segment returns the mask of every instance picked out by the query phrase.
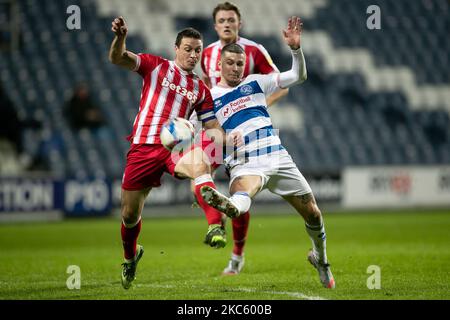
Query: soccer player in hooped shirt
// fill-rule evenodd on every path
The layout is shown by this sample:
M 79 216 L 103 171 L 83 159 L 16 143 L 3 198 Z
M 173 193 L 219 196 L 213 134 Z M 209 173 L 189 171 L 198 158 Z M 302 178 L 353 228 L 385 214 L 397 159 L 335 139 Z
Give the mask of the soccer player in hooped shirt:
M 211 88 L 217 85 L 221 81 L 220 64 L 221 51 L 224 46 L 231 43 L 236 43 L 243 47 L 246 55 L 243 77 L 245 77 L 250 74 L 264 74 L 279 73 L 279 70 L 273 62 L 267 50 L 261 45 L 251 40 L 239 36 L 239 31 L 242 27 L 241 14 L 239 8 L 234 4 L 229 2 L 219 3 L 213 10 L 212 15 L 215 29 L 219 38 L 217 41 L 207 46 L 203 51 L 201 61 L 201 66 L 204 76 L 203 78 L 206 84 Z M 244 249 L 246 242 L 248 228 L 250 220 L 250 213 L 247 212 L 232 220 L 232 224 L 234 245 L 229 263 L 223 271 L 223 274 L 230 275 L 235 275 L 240 272 L 244 264 Z M 288 88 L 280 88 L 275 91 L 267 98 L 268 106 L 273 104 L 288 93 Z M 206 151 L 211 144 L 211 142 L 203 131 L 201 144 Z M 212 168 L 215 169 L 220 165 L 212 161 Z
M 318 271 L 321 284 L 327 288 L 335 288 L 335 282 L 327 260 L 326 249 L 326 237 L 323 219 L 310 187 L 275 133 L 267 109 L 266 97 L 279 88 L 286 88 L 305 81 L 307 76 L 305 61 L 300 44 L 302 27 L 300 18 L 292 16 L 283 32 L 284 42 L 290 47 L 292 54 L 292 69 L 279 74 L 243 76 L 246 56 L 245 51 L 237 44 L 231 44 L 224 47 L 221 54 L 221 79 L 218 85 L 210 90 L 214 100 L 216 118 L 227 132 L 240 132 L 244 139 L 244 144 L 225 158 L 225 164 L 230 171 L 230 198 L 226 197 L 212 187 L 206 186 L 201 188 L 202 197 L 211 205 L 234 219 L 249 210 L 252 197 L 265 188 L 280 196 L 293 206 L 305 221 L 306 230 L 312 241 L 313 248 L 308 254 L 308 260 Z
M 200 197 L 200 187 L 208 185 L 214 187 L 209 165 L 204 161 L 205 157 L 200 147 L 195 147 L 185 152 L 181 158 L 175 162 L 170 152 L 162 146 L 159 135 L 162 125 L 168 120 L 177 117 L 188 118 L 193 111 L 197 110 L 198 118 L 206 129 L 216 128 L 223 132 L 214 114 L 211 95 L 208 87 L 193 72 L 202 52 L 202 38 L 199 32 L 191 28 L 185 29 L 178 33 L 175 44 L 175 60 L 171 61 L 149 54 L 135 54 L 126 50 L 125 42 L 127 33 L 127 26 L 123 18 L 119 17 L 112 22 L 112 30 L 115 36 L 110 49 L 109 58 L 112 63 L 136 72 L 143 77 L 143 84 L 139 111 L 135 119 L 132 134 L 130 138 L 131 146 L 127 154 L 127 160 L 122 182 L 121 210 L 122 218 L 121 232 L 125 259 L 122 272 L 122 285 L 127 290 L 135 278 L 136 266 L 143 253 L 143 247 L 136 244 L 141 227 L 141 214 L 145 200 L 152 188 L 160 186 L 160 179 L 163 173 L 167 172 L 178 178 L 193 178 L 196 186 L 195 192 L 198 202 L 205 212 L 209 227 L 204 242 L 215 248 L 226 246 L 225 232 L 221 225 L 222 213 L 211 207 Z

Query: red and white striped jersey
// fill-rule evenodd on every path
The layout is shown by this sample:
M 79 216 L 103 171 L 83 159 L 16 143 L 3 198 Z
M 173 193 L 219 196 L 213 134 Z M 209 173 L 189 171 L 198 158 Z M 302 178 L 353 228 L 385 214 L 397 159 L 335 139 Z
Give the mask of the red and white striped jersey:
M 191 114 L 194 110 L 197 112 L 199 120 L 206 122 L 215 118 L 213 110 L 213 105 L 211 95 L 209 89 L 205 84 L 196 74 L 187 72 L 179 68 L 174 61 L 170 61 L 158 56 L 147 54 L 139 54 L 135 71 L 143 77 L 143 83 L 139 111 L 135 119 L 132 134 L 129 140 L 136 144 L 161 144 L 160 137 L 159 138 L 161 128 L 167 120 L 179 117 L 188 119 Z
M 236 43 L 243 47 L 247 58 L 243 78 L 247 77 L 250 74 L 268 74 L 274 72 L 279 72 L 278 68 L 275 65 L 266 49 L 261 45 L 255 42 L 245 38 L 239 37 Z M 210 86 L 211 88 L 217 85 L 220 80 L 220 70 L 219 63 L 222 46 L 220 40 L 218 40 L 203 50 L 201 61 L 201 65 L 203 72 L 210 80 Z

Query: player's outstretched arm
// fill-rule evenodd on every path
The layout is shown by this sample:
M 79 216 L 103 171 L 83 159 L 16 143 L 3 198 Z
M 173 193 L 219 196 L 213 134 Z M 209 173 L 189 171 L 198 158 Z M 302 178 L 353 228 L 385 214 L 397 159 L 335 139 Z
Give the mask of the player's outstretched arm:
M 126 50 L 126 45 L 125 43 L 128 29 L 123 16 L 113 19 L 111 31 L 115 34 L 115 38 L 113 39 L 109 53 L 109 59 L 112 63 L 126 68 L 130 70 L 135 70 L 137 63 L 137 58 L 136 54 Z
M 283 30 L 283 37 L 286 44 L 290 47 L 292 55 L 292 66 L 291 70 L 284 72 L 280 74 L 280 87 L 287 88 L 292 86 L 298 83 L 304 82 L 307 78 L 307 74 L 306 65 L 303 53 L 301 47 L 301 36 L 303 24 L 299 17 L 289 17 L 287 28 Z
M 270 107 L 272 106 L 282 98 L 288 94 L 289 90 L 288 88 L 284 89 L 281 89 L 268 97 L 267 98 L 267 106 Z

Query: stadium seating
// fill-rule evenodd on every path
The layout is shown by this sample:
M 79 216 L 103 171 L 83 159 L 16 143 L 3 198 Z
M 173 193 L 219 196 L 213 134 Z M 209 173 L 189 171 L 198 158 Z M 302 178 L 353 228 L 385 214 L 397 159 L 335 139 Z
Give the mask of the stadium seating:
M 20 50 L 15 52 L 2 52 L 0 62 L 0 80 L 23 118 L 38 119 L 44 125 L 39 135 L 27 130 L 25 147 L 30 154 L 44 153 L 54 175 L 72 177 L 98 176 L 116 179 L 121 177 L 128 144 L 124 137 L 130 132 L 139 101 L 141 82 L 140 77 L 112 65 L 107 58 L 112 36 L 110 30 L 111 17 L 122 13 L 129 21 L 130 31 L 126 47 L 135 52 L 148 51 L 170 57 L 176 30 L 191 25 L 203 32 L 206 44 L 216 40 L 210 16 L 211 7 L 194 0 L 186 11 L 180 10 L 182 1 L 143 1 L 89 0 L 79 1 L 82 12 L 81 30 L 69 31 L 66 27 L 66 8 L 75 2 L 71 0 L 56 1 L 52 0 L 19 0 L 19 7 L 22 18 L 21 43 Z M 356 68 L 346 72 L 332 72 L 327 68 L 328 58 L 305 48 L 308 70 L 308 80 L 302 85 L 291 89 L 285 104 L 297 106 L 303 120 L 301 128 L 281 128 L 281 139 L 302 169 L 307 171 L 328 170 L 339 170 L 348 165 L 444 164 L 450 162 L 450 130 L 449 109 L 442 105 L 431 109 L 425 106 L 413 107 L 407 94 L 401 90 L 374 90 L 365 74 Z M 332 0 L 286 1 L 279 2 L 265 1 L 236 1 L 242 8 L 245 24 L 241 34 L 265 45 L 281 71 L 290 67 L 290 56 L 282 44 L 279 29 L 288 14 L 303 14 L 306 30 L 312 34 L 326 33 L 338 49 L 365 49 L 373 58 L 376 65 L 385 68 L 404 67 L 415 76 L 418 85 L 432 87 L 439 85 L 450 86 L 449 65 L 448 19 L 449 7 L 447 1 L 379 1 L 383 16 L 382 24 L 383 32 L 367 34 L 368 29 L 364 28 L 367 15 L 365 10 L 371 1 Z M 95 99 L 107 117 L 108 128 L 99 133 L 87 131 L 74 132 L 69 129 L 61 109 L 78 82 L 87 82 Z M 283 101 L 275 108 L 283 108 Z
M 317 10 L 315 18 L 306 22 L 310 28 L 328 31 L 336 46 L 350 48 L 365 47 L 373 53 L 376 63 L 380 65 L 405 65 L 413 70 L 419 83 L 450 83 L 450 75 L 447 69 L 441 67 L 449 65 L 449 60 L 450 45 L 448 41 L 448 28 L 449 6 L 448 1 L 444 0 L 426 1 L 418 1 L 412 5 L 409 1 L 402 0 L 398 1 L 376 1 L 381 11 L 381 30 L 374 32 L 365 27 L 367 18 L 366 9 L 374 3 L 370 0 L 353 1 L 349 0 L 328 1 L 328 5 Z

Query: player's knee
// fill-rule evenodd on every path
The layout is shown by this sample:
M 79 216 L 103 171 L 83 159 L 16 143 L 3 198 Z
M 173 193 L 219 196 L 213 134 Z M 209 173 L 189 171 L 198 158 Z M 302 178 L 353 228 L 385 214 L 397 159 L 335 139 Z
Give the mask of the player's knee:
M 125 224 L 133 224 L 137 222 L 139 218 L 140 212 L 139 214 L 139 210 L 137 206 L 134 206 L 123 204 L 121 210 L 122 218 Z
M 201 176 L 201 175 L 210 173 L 209 165 L 207 163 L 203 162 L 201 162 L 193 164 L 193 173 L 194 177 L 196 177 Z

